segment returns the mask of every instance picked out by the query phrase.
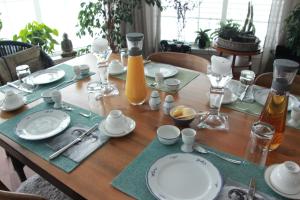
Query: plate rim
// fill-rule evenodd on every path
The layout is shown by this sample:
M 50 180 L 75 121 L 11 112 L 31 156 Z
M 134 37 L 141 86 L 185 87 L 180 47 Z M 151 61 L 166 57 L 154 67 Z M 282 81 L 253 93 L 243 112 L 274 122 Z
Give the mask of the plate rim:
M 35 72 L 30 75 L 32 78 L 34 84 L 39 85 L 48 84 L 59 80 L 63 78 L 65 75 L 66 74 L 64 70 L 63 69 L 59 69 L 58 67 L 58 69 L 54 68 L 47 68 L 49 69 L 40 70 Z M 47 73 L 47 71 L 55 71 L 59 74 L 60 73 L 62 74 L 57 78 L 49 82 L 50 81 L 46 82 L 38 82 L 34 81 L 34 78 L 39 75 Z
M 224 180 L 222 174 L 221 174 L 219 169 L 210 161 L 203 157 L 199 155 L 188 153 L 170 153 L 172 154 L 167 154 L 158 158 L 154 161 L 151 164 L 148 168 L 145 175 L 146 183 L 148 189 L 151 194 L 156 198 L 161 199 L 161 198 L 154 193 L 151 188 L 149 184 L 148 176 L 151 168 L 153 167 L 156 162 L 167 157 L 172 156 L 180 155 L 181 156 L 192 156 L 200 158 L 211 164 L 211 165 L 216 171 L 219 176 L 220 180 L 220 182 L 218 190 L 213 198 L 214 199 L 219 195 L 224 185 Z M 164 199 L 168 200 L 167 198 Z
M 134 120 L 131 118 L 126 116 L 126 119 L 130 121 L 131 124 L 132 122 L 132 128 L 128 129 L 129 130 L 122 132 L 124 133 L 118 134 L 114 134 L 110 133 L 105 129 L 104 124 L 106 119 L 103 119 L 100 123 L 98 127 L 99 130 L 103 132 L 103 134 L 107 135 L 105 136 L 114 137 L 120 137 L 125 136 L 129 134 L 135 129 L 136 125 L 135 120 Z
M 34 112 L 24 116 L 17 124 L 15 128 L 15 133 L 18 137 L 23 139 L 26 140 L 40 140 L 44 139 L 49 138 L 56 135 L 60 133 L 68 127 L 71 122 L 71 118 L 69 114 L 63 111 L 55 109 L 44 109 L 46 110 L 42 110 Z M 49 135 L 32 138 L 28 138 L 26 135 L 24 138 L 24 135 L 19 133 L 18 128 L 20 125 L 20 123 L 24 121 L 26 117 L 39 113 L 46 112 L 48 111 L 52 111 L 59 112 L 66 115 L 67 116 L 66 120 L 68 121 L 64 124 L 67 124 L 59 131 L 57 131 Z
M 264 174 L 264 179 L 266 183 L 272 191 L 276 193 L 281 196 L 292 199 L 299 199 L 300 197 L 300 192 L 296 193 L 298 194 L 294 194 L 292 195 L 283 193 L 274 187 L 271 182 L 270 179 L 271 172 L 273 171 L 275 167 L 279 165 L 280 164 L 275 164 L 268 166 L 265 171 Z
M 148 63 L 144 66 L 145 70 L 145 76 L 153 78 L 155 78 L 155 76 L 153 76 L 148 73 L 147 72 L 146 68 L 150 68 L 148 67 L 152 64 L 156 64 L 156 67 L 159 67 L 159 65 L 164 65 L 168 67 L 166 68 L 170 68 L 174 69 L 174 73 L 171 73 L 173 74 L 167 76 L 163 76 L 163 78 L 167 78 L 175 76 L 177 74 L 178 74 L 179 71 L 176 66 L 170 64 L 162 63 L 158 63 L 150 62 L 152 63 Z

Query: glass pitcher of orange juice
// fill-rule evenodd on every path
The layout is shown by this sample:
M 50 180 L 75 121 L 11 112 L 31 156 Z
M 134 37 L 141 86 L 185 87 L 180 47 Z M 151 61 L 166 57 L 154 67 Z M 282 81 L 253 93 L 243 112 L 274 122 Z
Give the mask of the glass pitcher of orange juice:
M 127 40 L 127 44 L 129 53 L 128 62 L 126 83 L 125 90 L 125 95 L 126 95 L 129 102 L 134 105 L 139 105 L 143 104 L 146 99 L 147 93 L 145 79 L 144 71 L 144 67 L 142 53 L 143 41 L 144 35 L 141 33 L 128 33 L 126 36 Z

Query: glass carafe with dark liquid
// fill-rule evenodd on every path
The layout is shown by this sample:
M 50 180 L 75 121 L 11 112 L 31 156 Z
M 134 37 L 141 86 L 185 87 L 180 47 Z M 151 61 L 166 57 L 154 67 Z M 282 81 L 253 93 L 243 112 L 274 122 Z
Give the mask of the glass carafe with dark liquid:
M 128 62 L 126 83 L 125 90 L 125 95 L 126 95 L 129 102 L 134 105 L 139 105 L 143 104 L 146 99 L 147 93 L 146 85 L 145 81 L 144 68 L 142 53 L 143 40 L 144 36 L 142 33 L 129 33 L 125 36 L 127 37 L 127 42 L 129 53 Z
M 299 64 L 293 61 L 285 59 L 276 59 L 274 62 L 274 68 L 272 86 L 265 104 L 260 116 L 260 121 L 262 121 L 271 124 L 275 128 L 275 132 L 270 146 L 270 150 L 277 149 L 282 142 L 283 138 L 283 134 L 285 129 L 287 109 L 288 107 L 289 93 L 289 89 L 299 68 Z

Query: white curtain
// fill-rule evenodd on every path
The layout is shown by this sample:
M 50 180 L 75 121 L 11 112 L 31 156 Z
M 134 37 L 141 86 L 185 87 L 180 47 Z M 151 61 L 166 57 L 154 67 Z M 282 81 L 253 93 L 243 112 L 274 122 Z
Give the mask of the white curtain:
M 273 59 L 272 51 L 274 51 L 277 45 L 283 45 L 285 42 L 285 32 L 284 28 L 285 24 L 285 20 L 288 15 L 292 9 L 294 9 L 297 4 L 300 3 L 300 0 L 273 0 L 272 3 L 271 8 L 268 25 L 267 32 L 266 36 L 263 50 L 263 54 L 261 62 L 261 66 L 259 72 L 262 73 L 267 69 L 272 69 L 272 65 Z
M 161 12 L 157 6 L 148 5 L 143 0 L 142 7 L 135 10 L 134 16 L 133 23 L 131 27 L 122 27 L 122 31 L 123 33 L 134 32 L 140 32 L 144 34 L 144 44 L 143 49 L 144 55 L 145 57 L 152 53 L 153 52 L 158 51 L 159 47 L 160 37 L 160 28 L 161 22 L 160 18 Z

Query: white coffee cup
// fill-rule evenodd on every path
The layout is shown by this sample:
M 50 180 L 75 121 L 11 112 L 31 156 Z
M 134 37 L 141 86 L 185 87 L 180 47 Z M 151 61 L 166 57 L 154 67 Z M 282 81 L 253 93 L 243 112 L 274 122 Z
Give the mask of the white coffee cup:
M 270 179 L 271 184 L 278 190 L 283 193 L 293 195 L 291 194 L 296 194 L 300 192 L 300 168 L 298 164 L 294 162 L 290 161 L 284 161 L 286 162 L 282 163 L 275 167 L 273 171 L 271 172 Z
M 128 127 L 128 123 L 126 118 L 123 114 L 121 110 L 112 110 L 107 117 L 104 125 L 106 130 L 110 133 L 113 134 L 119 134 L 125 131 Z
M 22 105 L 24 105 L 23 97 L 19 94 L 17 94 L 13 91 L 11 90 L 7 90 L 9 91 L 6 91 L 4 99 L 2 102 L 2 106 L 3 110 L 13 110 L 20 107 Z
M 117 60 L 112 60 L 109 65 L 109 72 L 112 73 L 118 73 L 122 72 L 123 68 L 122 64 Z

